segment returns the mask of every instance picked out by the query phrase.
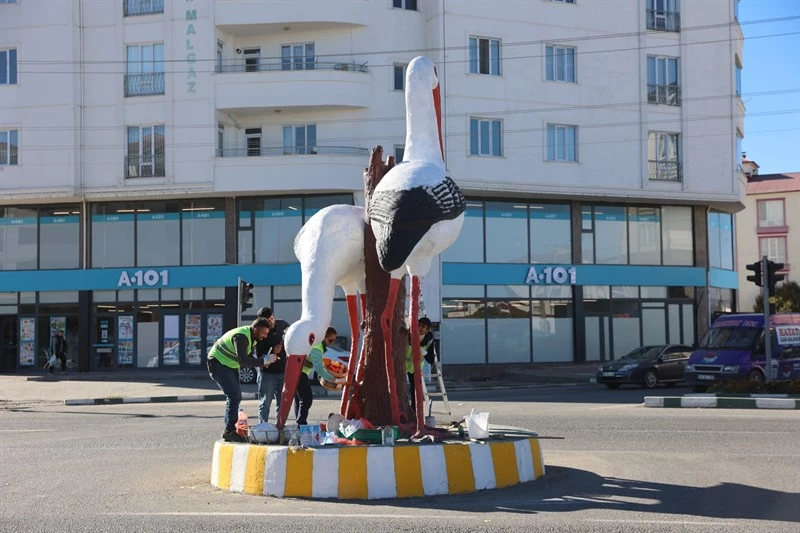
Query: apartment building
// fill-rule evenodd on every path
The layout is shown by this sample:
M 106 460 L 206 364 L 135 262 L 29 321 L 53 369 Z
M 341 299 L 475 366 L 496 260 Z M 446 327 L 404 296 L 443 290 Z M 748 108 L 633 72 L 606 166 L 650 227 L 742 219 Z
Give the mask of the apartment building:
M 71 356 L 84 370 L 133 367 L 191 368 L 202 364 L 207 345 L 236 321 L 237 276 L 255 283 L 256 306 L 272 306 L 279 317 L 294 321 L 300 314 L 300 273 L 291 245 L 304 220 L 323 207 L 335 203 L 363 204 L 363 170 L 374 145 L 402 158 L 404 138 L 404 68 L 415 55 L 426 54 L 437 63 L 442 91 L 445 156 L 448 169 L 470 200 L 463 232 L 425 282 L 425 311 L 440 328 L 443 363 L 491 370 L 536 363 L 610 360 L 643 343 L 691 342 L 704 332 L 712 311 L 732 309 L 738 281 L 734 266 L 733 214 L 742 207 L 744 192 L 738 158 L 744 133 L 740 85 L 743 37 L 735 15 L 738 1 L 700 2 L 657 0 L 491 2 L 432 0 L 343 0 L 246 2 L 234 0 L 77 0 L 70 2 L 5 0 L 0 11 L 0 371 L 20 371 L 40 366 L 56 329 L 65 329 Z M 338 292 L 332 325 L 348 332 L 345 306 Z
M 738 308 L 744 312 L 752 310 L 755 303 L 756 296 L 761 294 L 762 289 L 745 278 L 753 273 L 746 270 L 746 265 L 758 261 L 765 255 L 771 260 L 785 265 L 779 272 L 785 275 L 785 280 L 800 283 L 800 229 L 797 224 L 800 219 L 800 173 L 758 174 L 758 164 L 751 160 L 744 159 L 742 163 L 746 178 L 746 186 L 745 209 L 736 214 L 737 237 L 737 269 L 739 273 Z

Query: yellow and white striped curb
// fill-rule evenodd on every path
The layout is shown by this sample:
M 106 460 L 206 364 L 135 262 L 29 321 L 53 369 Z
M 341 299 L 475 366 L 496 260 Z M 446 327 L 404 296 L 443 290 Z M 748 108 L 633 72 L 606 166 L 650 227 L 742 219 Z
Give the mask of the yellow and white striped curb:
M 537 437 L 484 443 L 451 443 L 424 445 L 372 446 L 358 446 L 335 448 L 305 448 L 291 449 L 285 446 L 267 446 L 216 442 L 213 453 L 211 479 L 212 486 L 232 492 L 280 497 L 356 499 L 400 498 L 445 494 L 467 493 L 487 489 L 500 488 L 541 478 L 545 471 L 541 448 Z

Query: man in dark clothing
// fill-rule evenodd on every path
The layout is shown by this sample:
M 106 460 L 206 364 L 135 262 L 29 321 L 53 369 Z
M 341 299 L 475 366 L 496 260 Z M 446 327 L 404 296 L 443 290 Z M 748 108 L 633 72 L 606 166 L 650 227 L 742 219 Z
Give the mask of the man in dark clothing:
M 259 422 L 267 422 L 272 401 L 274 398 L 276 403 L 276 418 L 279 408 L 283 385 L 286 360 L 286 354 L 283 344 L 283 337 L 286 330 L 289 326 L 288 322 L 276 319 L 272 310 L 267 307 L 262 307 L 258 312 L 257 316 L 268 321 L 270 329 L 268 336 L 256 345 L 256 353 L 260 358 L 271 353 L 277 358 L 274 362 L 259 368 L 257 377 L 259 408 Z
M 53 352 L 60 362 L 62 372 L 66 372 L 67 368 L 66 360 L 67 344 L 64 338 L 64 334 L 63 330 L 59 330 L 56 335 L 54 341 Z M 50 373 L 54 373 L 54 368 L 52 365 L 50 368 Z
M 218 385 L 226 397 L 226 406 L 224 418 L 225 429 L 222 435 L 224 441 L 243 442 L 247 440 L 238 434 L 235 427 L 238 417 L 238 412 L 242 397 L 239 379 L 239 367 L 253 368 L 263 366 L 268 359 L 267 355 L 263 359 L 251 357 L 257 342 L 263 340 L 269 332 L 269 322 L 263 318 L 258 318 L 249 326 L 237 327 L 227 332 L 217 340 L 209 352 L 207 363 L 210 376 Z

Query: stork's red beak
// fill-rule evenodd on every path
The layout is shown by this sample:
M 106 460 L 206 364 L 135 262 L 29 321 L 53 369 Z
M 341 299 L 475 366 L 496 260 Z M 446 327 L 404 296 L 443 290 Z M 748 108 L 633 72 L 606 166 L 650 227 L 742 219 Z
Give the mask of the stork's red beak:
M 287 357 L 284 377 L 284 382 L 278 416 L 276 427 L 281 430 L 284 426 L 290 409 L 294 402 L 294 398 L 298 382 L 306 359 L 306 355 L 290 355 Z
M 444 159 L 443 142 L 442 137 L 441 114 L 440 89 L 440 85 L 438 84 L 433 90 L 433 98 L 438 130 L 440 145 L 440 149 L 442 154 L 442 158 Z

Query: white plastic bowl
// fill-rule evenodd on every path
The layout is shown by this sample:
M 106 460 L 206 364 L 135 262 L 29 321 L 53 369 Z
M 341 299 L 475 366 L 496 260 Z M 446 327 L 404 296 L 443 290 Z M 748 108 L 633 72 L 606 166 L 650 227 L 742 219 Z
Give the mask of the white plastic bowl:
M 263 422 L 250 427 L 250 436 L 252 441 L 261 444 L 276 443 L 279 439 L 279 432 L 277 426 L 268 422 Z

